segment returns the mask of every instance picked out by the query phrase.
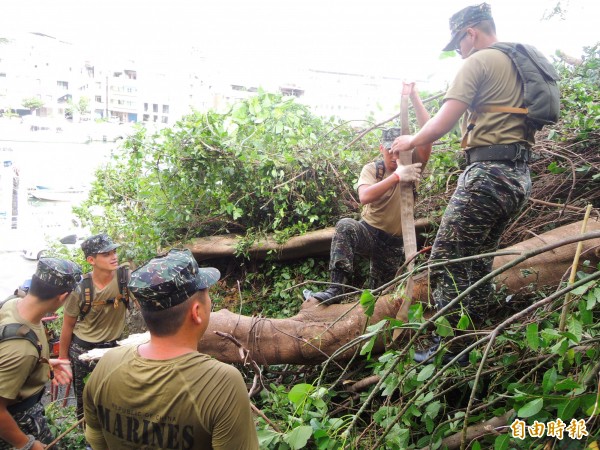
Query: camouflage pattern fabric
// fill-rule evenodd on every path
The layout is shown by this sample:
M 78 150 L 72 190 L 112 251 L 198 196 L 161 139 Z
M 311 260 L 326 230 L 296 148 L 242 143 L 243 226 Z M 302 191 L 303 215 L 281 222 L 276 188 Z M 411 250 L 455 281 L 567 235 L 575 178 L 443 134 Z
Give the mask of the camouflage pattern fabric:
M 182 303 L 198 291 L 207 288 L 218 281 L 221 273 L 215 268 L 200 268 L 189 249 L 172 249 L 166 255 L 153 258 L 149 262 L 132 272 L 128 287 L 140 304 L 141 308 L 148 310 L 160 310 L 167 309 Z
M 111 251 L 119 247 L 119 244 L 115 244 L 109 236 L 104 233 L 91 236 L 81 243 L 81 248 L 84 253 L 85 257 L 91 256 L 95 255 L 99 253 L 106 253 Z
M 69 360 L 70 358 L 73 377 L 73 381 L 72 381 L 76 399 L 76 407 L 77 419 L 83 418 L 83 392 L 86 378 L 93 370 L 97 363 L 97 361 L 81 361 L 79 358 L 80 355 L 90 350 L 90 348 L 82 346 L 75 342 L 72 342 L 69 348 Z
M 331 246 L 330 270 L 339 269 L 349 274 L 353 273 L 353 263 L 355 255 L 360 255 L 370 260 L 370 273 L 369 288 L 373 289 L 391 280 L 395 275 L 404 258 L 402 241 L 400 237 L 394 236 L 369 225 L 365 222 L 348 218 L 344 218 L 337 222 Z
M 395 139 L 402 134 L 401 128 L 395 127 L 394 128 L 390 128 L 382 130 L 382 146 L 386 149 L 390 149 Z
M 42 404 L 38 402 L 30 408 L 25 411 L 19 413 L 15 413 L 13 417 L 20 429 L 26 434 L 31 434 L 39 441 L 45 444 L 48 444 L 53 441 L 54 437 L 48 426 L 44 413 L 44 408 Z M 0 450 L 7 450 L 15 448 L 0 438 Z
M 458 185 L 443 216 L 432 250 L 430 262 L 455 259 L 496 251 L 502 234 L 510 220 L 518 214 L 530 196 L 531 184 L 529 169 L 525 162 L 482 162 L 471 164 L 459 178 Z M 492 258 L 487 258 L 451 264 L 431 271 L 431 285 L 437 308 L 442 308 L 472 284 L 491 272 L 492 266 Z M 491 281 L 480 287 L 466 299 L 462 303 L 476 325 L 486 318 L 489 298 L 492 291 Z M 446 315 L 451 324 L 455 325 L 459 317 L 460 308 L 456 307 L 452 313 Z
M 41 258 L 38 262 L 34 276 L 46 283 L 50 285 L 70 291 L 74 290 L 77 285 L 82 279 L 82 269 L 76 264 L 67 260 L 56 258 Z
M 469 6 L 462 9 L 456 13 L 450 18 L 449 23 L 451 34 L 452 36 L 450 42 L 443 50 L 448 51 L 453 50 L 456 46 L 457 42 L 456 41 L 462 34 L 464 30 L 477 24 L 485 20 L 493 20 L 491 12 L 491 6 L 486 3 L 480 3 L 482 4 Z

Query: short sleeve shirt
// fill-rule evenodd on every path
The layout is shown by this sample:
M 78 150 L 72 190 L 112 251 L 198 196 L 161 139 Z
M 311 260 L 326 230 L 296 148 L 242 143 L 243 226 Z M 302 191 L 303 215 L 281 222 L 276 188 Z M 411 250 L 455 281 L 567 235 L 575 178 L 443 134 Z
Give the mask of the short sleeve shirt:
M 473 112 L 478 106 L 498 106 L 523 107 L 523 86 L 516 68 L 509 57 L 501 51 L 496 49 L 482 49 L 472 54 L 466 59 L 445 95 L 444 100 L 455 99 L 467 104 L 471 120 Z M 520 143 L 530 145 L 535 143 L 534 136 L 536 131 L 525 125 L 525 115 L 500 112 L 489 113 L 478 113 L 475 127 L 468 135 L 467 148 L 498 144 Z
M 235 450 L 258 450 L 258 440 L 244 380 L 237 369 L 198 352 L 193 352 L 166 360 L 152 360 L 141 357 L 134 346 L 112 349 L 102 357 L 85 386 L 84 393 L 85 420 L 90 428 L 101 432 L 108 449 L 156 449 L 161 448 Z
M 402 236 L 401 210 L 400 206 L 401 202 L 400 194 L 401 190 L 400 184 L 396 182 L 382 197 L 375 201 L 363 206 L 361 214 L 363 220 L 370 225 L 395 236 Z M 373 162 L 364 166 L 361 172 L 357 185 L 357 189 L 362 185 L 372 185 L 378 182 L 376 175 L 376 164 Z M 383 179 L 388 177 L 393 173 L 386 170 Z
M 102 289 L 98 289 L 94 285 L 94 294 L 92 307 L 83 320 L 78 320 L 73 331 L 77 337 L 88 342 L 97 343 L 115 340 L 120 338 L 124 330 L 126 315 L 126 305 L 121 301 L 108 304 L 103 304 L 106 300 L 115 298 L 119 295 L 118 280 L 116 271 L 112 281 Z M 71 317 L 78 317 L 80 313 L 80 299 L 79 288 L 71 293 L 66 302 L 64 308 L 64 313 Z
M 0 396 L 13 401 L 8 405 L 17 403 L 39 392 L 49 380 L 49 368 L 47 364 L 39 362 L 38 351 L 30 341 L 25 339 L 13 339 L 0 342 Z M 21 299 L 13 299 L 5 303 L 0 311 L 0 325 L 15 323 L 21 323 L 33 330 L 42 346 L 41 356 L 49 359 L 49 347 L 42 323 L 35 324 L 23 319 L 18 312 L 17 305 Z

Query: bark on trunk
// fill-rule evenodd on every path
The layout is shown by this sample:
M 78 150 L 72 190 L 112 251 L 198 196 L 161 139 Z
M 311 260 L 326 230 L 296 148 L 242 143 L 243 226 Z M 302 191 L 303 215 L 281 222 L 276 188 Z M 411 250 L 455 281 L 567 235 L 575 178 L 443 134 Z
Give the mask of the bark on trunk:
M 362 334 L 365 327 L 366 318 L 360 306 L 355 303 L 326 306 L 319 306 L 315 301 L 305 302 L 298 315 L 285 319 L 274 319 L 243 316 L 224 310 L 212 314 L 208 329 L 199 345 L 200 351 L 209 354 L 222 361 L 230 363 L 240 363 L 239 350 L 231 342 L 216 335 L 215 330 L 231 334 L 249 350 L 251 358 L 260 364 L 317 364 L 327 359 L 343 346 Z M 506 286 L 510 292 L 517 292 L 527 286 L 557 285 L 571 264 L 577 244 L 569 244 L 525 261 L 497 278 L 498 283 Z M 581 223 L 574 223 L 530 239 L 510 248 L 519 251 L 527 251 L 580 234 Z M 395 317 L 401 302 L 389 295 L 378 298 L 374 314 L 369 323 L 375 323 L 388 317 Z M 600 260 L 600 239 L 584 241 L 582 261 L 588 259 L 594 267 Z M 426 300 L 428 291 L 427 277 L 415 278 L 415 300 Z M 358 343 L 335 358 L 341 361 L 349 358 L 363 343 Z M 499 267 L 516 256 L 503 256 L 495 258 L 494 267 Z M 589 220 L 587 231 L 600 231 L 600 221 Z M 373 350 L 375 354 L 384 351 L 384 341 L 379 339 Z M 525 277 L 522 270 L 526 270 L 530 274 Z

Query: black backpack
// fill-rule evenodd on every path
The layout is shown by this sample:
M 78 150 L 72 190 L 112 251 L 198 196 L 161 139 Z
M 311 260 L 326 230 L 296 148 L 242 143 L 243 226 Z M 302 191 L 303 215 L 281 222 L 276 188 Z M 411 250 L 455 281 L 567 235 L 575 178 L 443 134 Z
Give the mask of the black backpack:
M 83 276 L 83 278 L 78 287 L 79 291 L 79 301 L 80 313 L 79 317 L 82 321 L 89 312 L 94 304 L 94 288 L 91 273 L 91 271 Z M 123 302 L 127 309 L 130 300 L 129 291 L 127 288 L 127 284 L 129 280 L 129 274 L 130 270 L 128 265 L 123 265 L 118 267 L 117 272 L 118 287 L 119 293 L 116 298 L 107 300 L 101 303 L 105 304 Z
M 477 108 L 477 112 L 506 112 L 526 115 L 526 124 L 539 131 L 543 126 L 556 123 L 560 116 L 560 94 L 557 82 L 559 80 L 559 76 L 554 68 L 548 61 L 543 54 L 534 47 L 526 44 L 498 42 L 488 47 L 501 51 L 510 57 L 518 72 L 523 83 L 524 93 L 524 102 L 521 108 L 516 108 L 497 106 L 488 106 L 484 105 Z

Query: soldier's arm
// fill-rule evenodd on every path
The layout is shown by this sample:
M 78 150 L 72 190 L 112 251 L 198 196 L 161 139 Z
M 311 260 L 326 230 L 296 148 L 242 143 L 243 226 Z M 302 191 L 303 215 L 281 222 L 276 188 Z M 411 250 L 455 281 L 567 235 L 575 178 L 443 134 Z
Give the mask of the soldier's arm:
M 0 396 L 0 438 L 7 442 L 16 448 L 21 448 L 28 443 L 28 436 L 21 431 L 11 414 L 8 412 L 7 407 L 10 400 Z
M 73 330 L 77 321 L 77 317 L 71 317 L 65 313 L 63 316 L 63 323 L 60 336 L 59 351 L 59 359 L 69 359 L 69 348 L 72 340 Z

